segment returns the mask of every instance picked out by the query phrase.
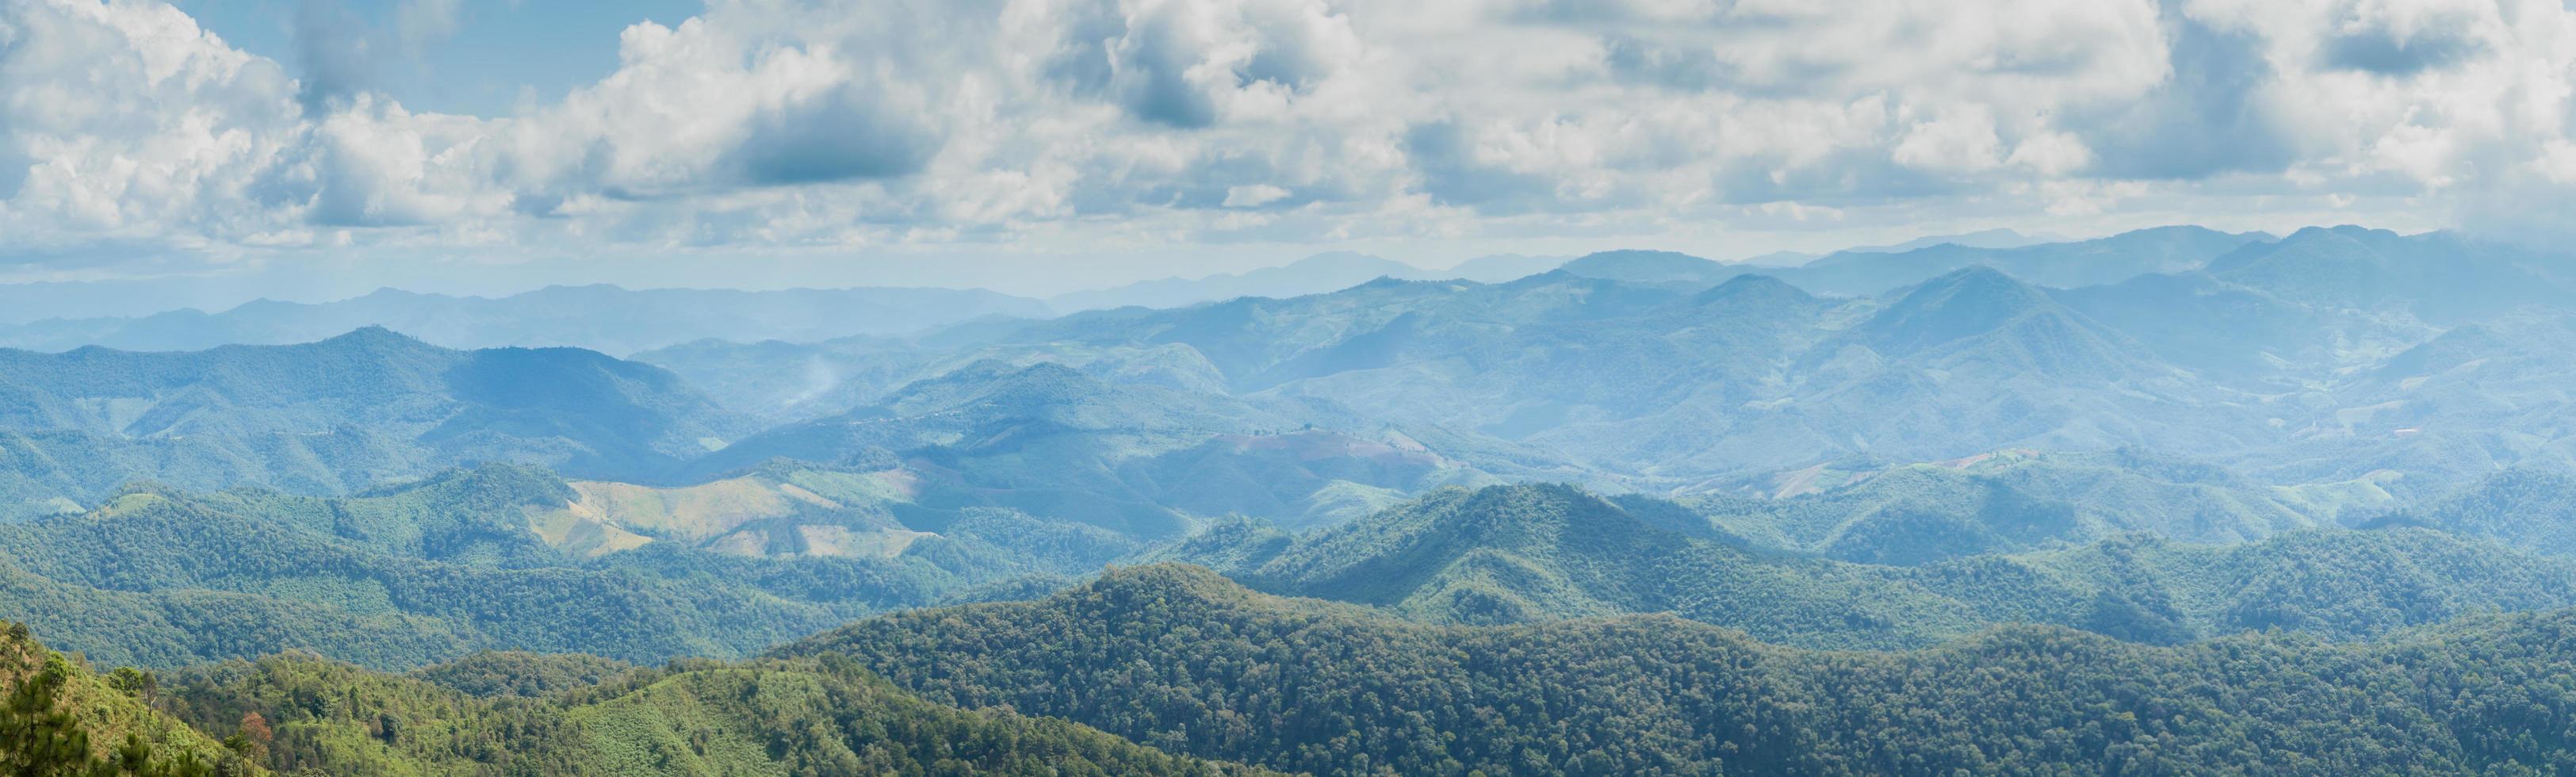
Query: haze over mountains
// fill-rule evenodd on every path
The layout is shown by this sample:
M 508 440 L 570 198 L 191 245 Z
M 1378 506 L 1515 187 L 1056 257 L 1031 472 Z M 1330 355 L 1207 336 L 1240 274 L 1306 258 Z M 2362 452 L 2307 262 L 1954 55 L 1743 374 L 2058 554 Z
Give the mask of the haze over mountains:
M 1846 251 L 1779 268 L 1639 250 L 1475 263 L 1445 278 L 1350 254 L 1281 269 L 1040 301 L 945 290 L 734 292 L 553 289 L 494 300 L 383 292 L 344 302 L 27 325 L 11 336 L 61 336 L 68 350 L 0 350 L 0 615 L 29 629 L 0 639 L 0 674 L 43 678 L 103 743 L 133 733 L 146 762 L 256 763 L 270 769 L 478 771 L 606 760 L 669 774 L 1085 763 L 1115 772 L 1694 773 L 1718 767 L 1803 773 L 2275 768 L 2290 772 L 2552 768 L 2576 739 L 2498 737 L 2499 726 L 2576 731 L 2564 633 L 2576 577 L 2576 258 L 2452 236 L 2333 227 L 2273 236 L 2173 227 L 2065 243 L 2018 239 Z M 80 344 L 89 338 L 207 344 L 162 352 Z M 2404 725 L 2356 725 L 2353 704 L 2388 710 Z

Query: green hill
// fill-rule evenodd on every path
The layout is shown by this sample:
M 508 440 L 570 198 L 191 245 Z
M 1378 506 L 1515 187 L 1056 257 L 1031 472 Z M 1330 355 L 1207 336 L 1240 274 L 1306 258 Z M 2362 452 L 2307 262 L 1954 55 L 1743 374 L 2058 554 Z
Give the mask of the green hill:
M 2155 457 L 2132 449 L 2085 455 L 2011 449 L 1944 462 L 1900 465 L 1855 462 L 1820 465 L 1747 482 L 1728 491 L 1678 499 L 1708 524 L 1675 526 L 1761 545 L 1869 563 L 1914 564 L 1979 553 L 2018 552 L 2139 532 L 2196 544 L 2254 541 L 2286 531 L 2335 525 L 2342 517 L 2378 513 L 2396 501 L 2375 479 L 2287 488 L 2266 485 L 2222 468 Z
M 575 683 L 546 696 L 482 696 L 418 679 L 377 673 L 315 657 L 292 654 L 212 665 L 178 677 L 168 692 L 172 710 L 208 730 L 233 735 L 253 715 L 274 731 L 264 757 L 280 772 L 403 775 L 456 774 L 781 775 L 804 774 L 1222 775 L 1263 773 L 1252 769 L 1164 754 L 1067 721 L 935 705 L 898 689 L 842 656 L 732 664 L 700 660 L 623 672 L 596 682 Z M 526 655 L 480 659 L 500 670 L 515 662 L 521 671 L 542 671 L 553 659 Z
M 2576 615 L 2566 611 L 2484 620 L 2380 643 L 2337 645 L 2294 636 L 2251 635 L 2180 647 L 2146 647 L 2060 629 L 2011 627 L 1931 650 L 1899 653 L 1807 652 L 1769 647 L 1728 629 L 1654 616 L 1493 627 L 1430 626 L 1387 620 L 1350 607 L 1257 595 L 1202 569 L 1156 565 L 1129 569 L 1047 600 L 906 613 L 864 622 L 782 649 L 782 655 L 845 654 L 927 699 L 1066 717 L 1169 750 L 1314 773 L 1658 774 L 1749 773 L 1839 774 L 2056 773 L 2546 773 L 2576 759 L 2565 734 L 2576 721 L 2576 686 L 2565 678 Z
M 24 624 L 0 624 L 0 689 L 5 689 L 6 699 L 0 702 L 0 768 L 11 774 L 98 777 L 210 777 L 254 772 L 255 767 L 232 749 L 151 707 L 162 692 L 155 677 L 128 668 L 103 677 L 78 660 L 48 649 L 32 638 Z
M 747 514 L 743 507 L 775 506 L 740 495 L 794 487 L 784 480 L 728 485 L 713 495 L 643 489 L 612 500 L 607 483 L 565 481 L 542 471 L 493 464 L 353 497 L 304 497 L 249 490 L 202 494 L 164 488 L 135 489 L 92 511 L 0 526 L 0 616 L 27 620 L 47 641 L 109 661 L 159 668 L 298 648 L 372 667 L 403 670 L 490 648 L 590 653 L 651 663 L 679 656 L 739 656 L 855 617 L 935 602 L 980 585 L 1028 574 L 1081 574 L 1137 549 L 1133 541 L 1092 528 L 990 510 L 964 510 L 933 533 L 898 529 L 902 544 L 860 548 L 854 527 L 891 526 L 891 518 L 864 505 L 831 508 L 802 502 L 780 515 Z M 558 517 L 581 510 L 643 542 L 616 553 L 546 535 Z M 757 535 L 808 543 L 771 547 L 725 539 Z M 838 481 L 786 472 L 822 489 Z
M 2371 528 L 2424 526 L 2462 535 L 2488 537 L 2525 550 L 2562 556 L 2576 556 L 2576 476 L 2548 470 L 2524 469 L 2500 472 L 2470 488 L 2430 503 L 2364 519 L 2361 524 Z
M 1663 613 L 1742 630 L 1766 641 L 1816 648 L 1919 648 L 2002 624 L 2040 622 L 2159 644 L 2279 627 L 2340 639 L 2367 637 L 2478 612 L 2576 606 L 2576 562 L 2524 553 L 2486 542 L 2421 529 L 2379 532 L 2303 529 L 2240 545 L 2195 545 L 2138 534 L 2011 555 L 1971 555 L 1909 567 L 1853 563 L 1766 549 L 1690 531 L 1697 517 L 1676 504 L 1634 498 L 1610 501 L 1567 485 L 1446 490 L 1334 528 L 1294 537 L 1247 523 L 1229 524 L 1158 550 L 1150 558 L 1205 564 L 1260 591 L 1369 605 L 1430 623 L 1496 624 L 1628 613 Z M 1961 536 L 1950 523 L 1930 522 L 1885 537 L 1887 545 L 1938 546 Z M 1851 531 L 1898 532 L 1896 524 L 1864 525 Z

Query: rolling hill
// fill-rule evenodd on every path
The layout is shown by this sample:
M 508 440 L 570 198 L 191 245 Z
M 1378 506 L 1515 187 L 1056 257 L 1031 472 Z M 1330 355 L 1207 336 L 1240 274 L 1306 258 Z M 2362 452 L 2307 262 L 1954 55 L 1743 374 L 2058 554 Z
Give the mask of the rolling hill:
M 2522 731 L 2564 731 L 2576 714 L 2576 691 L 2561 677 L 2576 616 L 2565 611 L 2481 620 L 2379 642 L 2339 645 L 2276 635 L 2250 635 L 2179 647 L 2142 646 L 2054 628 L 2006 628 L 1928 650 L 1895 653 L 1794 651 L 1763 645 L 1731 630 L 1656 615 L 1491 627 L 1429 626 L 1388 620 L 1353 607 L 1259 595 L 1202 569 L 1165 565 L 1127 569 L 1046 600 L 907 613 L 863 622 L 781 649 L 785 656 L 844 655 L 929 700 L 1064 717 L 1171 751 L 1308 772 L 1578 774 L 1747 772 L 1812 774 L 1998 772 L 2356 773 L 2544 770 L 2571 757 L 2561 736 L 2521 736 Z
M 1664 613 L 1741 630 L 1768 642 L 1818 648 L 1917 648 L 2007 623 L 2044 623 L 2150 642 L 2180 641 L 2280 627 L 2336 638 L 2360 638 L 2488 610 L 2531 610 L 2575 605 L 2576 564 L 2432 531 L 2298 531 L 2232 545 L 2193 545 L 2137 534 L 2000 556 L 1987 538 L 2064 519 L 2063 511 L 1973 516 L 1993 522 L 1977 524 L 1902 504 L 1850 531 L 1876 555 L 1914 554 L 1919 566 L 1896 567 L 1821 559 L 1710 536 L 1700 518 L 1678 504 L 1635 498 L 1608 500 L 1567 486 L 1510 486 L 1449 490 L 1332 528 L 1292 537 L 1251 523 L 1223 526 L 1159 550 L 1147 558 L 1203 564 L 1260 591 L 1366 605 L 1427 622 L 1497 624 L 1629 613 Z
M 128 491 L 92 511 L 0 526 L 0 613 L 29 622 L 39 637 L 103 660 L 159 668 L 296 648 L 377 668 L 406 669 L 486 649 L 590 652 L 626 660 L 657 662 L 679 656 L 738 656 L 861 615 L 933 603 L 984 585 L 1031 574 L 1079 574 L 1138 549 L 1135 541 L 1095 529 L 991 510 L 964 510 L 933 531 L 907 529 L 865 496 L 866 479 L 797 470 L 671 490 L 560 478 L 540 470 L 491 465 L 349 497 L 306 497 L 243 489 L 207 494 L 164 489 Z

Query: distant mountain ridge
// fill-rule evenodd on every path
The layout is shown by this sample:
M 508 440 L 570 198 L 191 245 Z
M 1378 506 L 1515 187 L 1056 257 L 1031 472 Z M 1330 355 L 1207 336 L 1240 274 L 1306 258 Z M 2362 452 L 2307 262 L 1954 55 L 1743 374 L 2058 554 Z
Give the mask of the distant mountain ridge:
M 2273 240 L 2261 233 L 2229 234 L 2199 227 L 2179 226 L 2138 230 L 2091 240 L 2041 243 L 1997 239 L 1851 249 L 1802 261 L 1770 256 L 1761 262 L 1724 263 L 1676 252 L 1622 250 L 1598 252 L 1563 264 L 1563 270 L 1577 275 L 1630 282 L 1712 285 L 1743 273 L 1767 274 L 1819 295 L 1873 296 L 1967 267 L 1986 266 L 2036 285 L 2065 288 L 2113 283 L 2141 275 L 2196 270 L 2237 249 Z
M 0 346 L 54 352 L 90 344 L 133 351 L 186 351 L 231 344 L 290 344 L 317 340 L 366 326 L 383 326 L 438 345 L 456 348 L 573 346 L 619 355 L 709 338 L 749 342 L 774 339 L 813 341 L 853 335 L 922 331 L 985 316 L 1043 318 L 1053 314 L 1043 302 L 979 290 L 887 288 L 763 291 L 684 289 L 628 289 L 601 284 L 584 286 L 554 286 L 504 297 L 464 297 L 384 289 L 356 298 L 320 304 L 256 301 L 216 313 L 182 309 L 134 318 L 58 319 L 0 328 Z
M 1126 307 L 1173 308 L 1245 297 L 1287 297 L 1335 291 L 1382 277 L 1410 280 L 1462 279 L 1488 283 L 1501 282 L 1545 272 L 1566 261 L 1563 257 L 1500 255 L 1477 257 L 1445 269 L 1428 269 L 1398 261 L 1352 252 L 1320 253 L 1286 265 L 1187 279 L 1177 277 L 1139 282 L 1106 289 L 1072 292 L 1051 297 L 1046 302 L 1060 312 Z

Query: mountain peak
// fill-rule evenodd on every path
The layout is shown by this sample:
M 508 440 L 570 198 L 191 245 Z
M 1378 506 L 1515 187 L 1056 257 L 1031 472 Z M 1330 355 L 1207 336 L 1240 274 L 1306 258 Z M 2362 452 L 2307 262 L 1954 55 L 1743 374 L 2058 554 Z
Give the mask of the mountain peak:
M 1691 299 L 1694 305 L 1762 306 L 1766 307 L 1812 303 L 1817 299 L 1813 295 L 1773 276 L 1760 274 L 1744 274 L 1733 277 L 1718 285 L 1697 294 Z
M 2034 311 L 2056 307 L 2042 291 L 1993 268 L 1978 265 L 1963 268 L 1921 283 L 1904 293 L 1859 328 L 1876 350 L 1893 355 L 1908 354 L 1934 345 L 1993 330 Z
M 1721 263 L 1679 252 L 1655 250 L 1621 249 L 1593 253 L 1565 263 L 1559 270 L 1580 276 L 1640 283 L 1689 282 L 1714 282 L 1731 274 Z
M 2279 246 L 2288 247 L 2312 241 L 2327 240 L 2343 240 L 2370 243 L 2400 239 L 2402 235 L 2390 230 L 2369 228 L 2350 224 L 2329 227 L 2311 226 L 2301 228 L 2279 242 Z
M 316 342 L 316 346 L 354 347 L 371 349 L 388 348 L 442 350 L 421 340 L 380 325 L 371 324 Z
M 1954 307 L 1965 305 L 1983 306 L 2006 305 L 2019 308 L 2046 303 L 2045 294 L 2038 289 L 1992 267 L 1984 265 L 1970 265 L 1923 282 L 1904 294 L 1892 308 L 1912 305 Z

